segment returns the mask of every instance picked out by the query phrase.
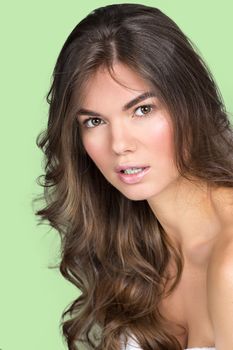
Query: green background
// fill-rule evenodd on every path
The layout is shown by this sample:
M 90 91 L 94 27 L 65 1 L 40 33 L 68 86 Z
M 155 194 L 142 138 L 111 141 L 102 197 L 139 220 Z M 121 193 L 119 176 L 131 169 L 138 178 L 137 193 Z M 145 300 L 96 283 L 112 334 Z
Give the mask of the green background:
M 49 269 L 48 266 L 59 262 L 59 245 L 58 234 L 47 226 L 37 226 L 37 220 L 33 214 L 32 199 L 43 190 L 36 183 L 36 178 L 43 173 L 42 164 L 42 152 L 36 147 L 35 140 L 37 135 L 46 125 L 48 107 L 45 100 L 45 96 L 49 88 L 52 71 L 58 54 L 65 40 L 71 31 L 80 20 L 95 8 L 109 4 L 124 2 L 90 1 L 83 3 L 76 1 L 43 0 L 39 1 L 30 1 L 6 2 L 1 7 L 1 135 L 1 238 L 0 269 L 1 276 L 0 309 L 0 350 L 61 350 L 66 348 L 59 329 L 60 316 L 65 307 L 78 296 L 78 291 L 62 277 L 57 269 Z M 174 20 L 196 45 L 209 66 L 222 93 L 228 111 L 232 114 L 233 110 L 232 90 L 233 86 L 232 71 L 233 53 L 232 40 L 233 20 L 232 22 L 233 1 L 196 0 L 192 1 L 182 0 L 164 1 L 141 1 L 142 4 L 158 7 Z

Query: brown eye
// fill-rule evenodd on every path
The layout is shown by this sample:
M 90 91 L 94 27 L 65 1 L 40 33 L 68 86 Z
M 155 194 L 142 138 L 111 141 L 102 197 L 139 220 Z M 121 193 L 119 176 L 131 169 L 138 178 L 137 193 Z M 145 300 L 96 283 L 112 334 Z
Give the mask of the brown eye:
M 93 118 L 92 121 L 93 125 L 98 126 L 96 125 L 100 125 L 99 124 L 100 119 L 96 118 Z
M 149 114 L 153 109 L 153 106 L 151 105 L 144 105 L 137 107 L 134 112 L 135 115 L 140 117 L 141 116 Z M 136 110 L 137 112 L 139 110 L 143 113 L 141 114 L 136 114 Z
M 101 119 L 99 118 L 89 118 L 85 120 L 84 119 L 83 125 L 84 123 L 85 127 L 89 128 L 93 128 L 100 125 L 101 123 Z

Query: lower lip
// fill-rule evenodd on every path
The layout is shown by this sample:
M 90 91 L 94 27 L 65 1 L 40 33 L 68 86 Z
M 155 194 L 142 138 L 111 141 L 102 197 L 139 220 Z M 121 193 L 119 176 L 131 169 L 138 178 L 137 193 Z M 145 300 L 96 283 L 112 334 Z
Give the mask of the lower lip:
M 143 177 L 147 174 L 150 169 L 150 167 L 146 167 L 143 171 L 133 174 L 118 173 L 120 180 L 127 184 L 134 184 L 140 182 Z

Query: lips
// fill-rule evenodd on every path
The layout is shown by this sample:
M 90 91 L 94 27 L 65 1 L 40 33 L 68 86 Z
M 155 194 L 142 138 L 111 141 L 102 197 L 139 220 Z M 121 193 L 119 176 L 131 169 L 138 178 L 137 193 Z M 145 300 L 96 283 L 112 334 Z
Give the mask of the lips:
M 146 168 L 149 166 L 147 165 L 137 165 L 133 164 L 135 165 L 125 165 L 117 166 L 115 169 L 116 172 L 119 173 L 124 170 L 132 168 Z
M 144 169 L 138 172 L 129 174 L 125 174 L 124 172 L 118 172 L 118 177 L 122 182 L 126 184 L 131 185 L 139 183 L 143 181 L 143 179 L 150 170 L 152 168 L 148 167 L 145 167 Z M 141 166 L 140 166 L 141 168 L 143 167 Z M 121 169 L 123 170 L 122 167 Z

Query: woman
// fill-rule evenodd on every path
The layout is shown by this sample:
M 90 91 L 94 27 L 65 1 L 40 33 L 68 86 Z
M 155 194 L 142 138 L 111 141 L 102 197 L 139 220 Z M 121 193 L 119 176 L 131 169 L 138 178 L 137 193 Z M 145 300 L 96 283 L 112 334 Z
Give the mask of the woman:
M 218 350 L 233 349 L 233 338 L 231 332 L 233 321 L 232 293 L 233 263 L 233 147 L 232 128 L 219 93 L 211 74 L 188 40 L 175 23 L 158 9 L 138 4 L 119 4 L 97 8 L 77 25 L 67 39 L 58 57 L 54 71 L 52 85 L 46 99 L 50 103 L 48 129 L 38 137 L 37 144 L 44 151 L 46 159 L 44 189 L 45 207 L 35 213 L 60 232 L 62 248 L 60 270 L 63 276 L 80 289 L 81 294 L 63 314 L 63 318 L 69 314 L 69 319 L 63 321 L 62 328 L 70 350 L 91 348 L 112 350 L 138 347 L 145 350 L 158 349 L 174 349 L 214 347 Z

